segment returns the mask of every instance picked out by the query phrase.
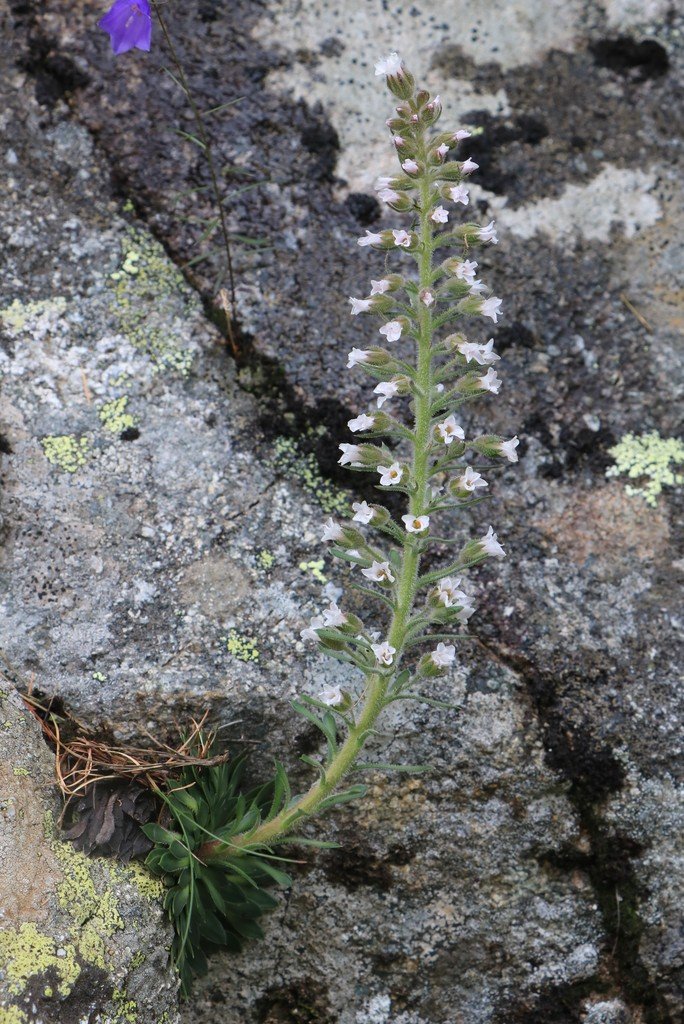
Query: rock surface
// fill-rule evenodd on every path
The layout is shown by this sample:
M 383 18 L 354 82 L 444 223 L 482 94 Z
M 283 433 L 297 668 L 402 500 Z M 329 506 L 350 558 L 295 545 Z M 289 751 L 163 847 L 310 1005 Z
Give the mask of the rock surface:
M 78 1024 L 85 1020 L 111 1024 L 142 1022 L 173 1024 L 178 1021 L 176 1002 L 177 982 L 167 964 L 168 925 L 160 903 L 161 885 L 139 867 L 127 868 L 109 861 L 87 858 L 59 839 L 55 822 L 61 808 L 51 792 L 54 776 L 53 763 L 38 726 L 15 691 L 0 680 L 0 860 L 4 866 L 0 876 L 0 1018 L 6 1024 Z
M 38 10 L 15 1 L 5 19 L 17 65 L 6 54 L 2 87 L 8 177 L 0 234 L 10 267 L 0 286 L 5 363 L 5 561 L 10 587 L 2 640 L 17 674 L 65 700 L 76 714 L 125 738 L 149 730 L 166 735 L 208 706 L 229 737 L 245 736 L 267 758 L 313 741 L 282 713 L 291 695 L 341 680 L 340 670 L 300 649 L 292 638 L 321 603 L 320 585 L 344 581 L 318 548 L 319 520 L 349 500 L 332 468 L 342 423 L 368 400 L 363 383 L 343 368 L 348 348 L 365 340 L 345 303 L 381 265 L 353 240 L 382 217 L 368 183 L 389 166 L 381 128 L 388 103 L 371 75 L 376 45 L 397 44 L 465 122 L 486 129 L 472 143 L 480 215 L 501 221 L 501 245 L 487 253 L 483 274 L 505 301 L 506 318 L 495 333 L 506 383 L 499 402 L 486 409 L 488 429 L 524 437 L 522 462 L 495 485 L 490 514 L 511 557 L 477 576 L 478 636 L 443 692 L 463 705 L 458 716 L 419 712 L 389 724 L 391 757 L 435 763 L 435 773 L 406 785 L 378 777 L 371 798 L 322 826 L 344 849 L 309 858 L 263 943 L 237 958 L 218 958 L 183 1014 L 187 1022 L 302 1021 L 349 1024 L 665 1024 L 682 1019 L 677 782 L 681 712 L 676 689 L 681 488 L 665 487 L 651 505 L 605 474 L 625 433 L 677 432 L 681 323 L 681 143 L 675 118 L 681 107 L 682 26 L 664 3 L 555 4 L 494 5 L 482 15 L 466 2 L 392 11 L 391 35 L 383 5 L 350 5 L 349 21 L 337 29 L 334 4 L 180 4 L 171 13 L 195 89 L 205 108 L 242 94 L 245 98 L 214 126 L 217 151 L 240 185 L 261 182 L 230 204 L 231 226 L 274 247 L 238 252 L 238 289 L 244 361 L 236 374 L 194 293 L 148 232 L 152 229 L 178 261 L 193 256 L 201 228 L 178 215 L 210 212 L 205 195 L 185 200 L 178 194 L 205 181 L 195 150 L 171 134 L 176 123 L 189 130 L 180 97 L 158 71 L 158 51 L 113 60 L 94 25 L 95 7 L 48 0 Z M 217 261 L 193 268 L 194 283 L 210 299 Z

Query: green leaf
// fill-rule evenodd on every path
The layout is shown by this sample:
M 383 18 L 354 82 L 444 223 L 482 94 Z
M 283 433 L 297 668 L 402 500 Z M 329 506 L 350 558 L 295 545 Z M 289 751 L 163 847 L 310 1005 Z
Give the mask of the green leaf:
M 375 762 L 364 762 L 354 766 L 353 771 L 374 770 L 401 772 L 411 774 L 421 774 L 432 770 L 432 766 L 428 765 Z
M 206 152 L 207 147 L 205 142 L 204 142 L 191 133 L 190 133 L 178 128 L 173 128 L 174 132 L 181 137 L 190 141 L 199 147 L 202 151 Z
M 148 839 L 157 844 L 169 845 L 171 842 L 180 838 L 178 834 L 167 829 L 156 823 L 151 823 L 141 826 L 142 831 Z
M 321 731 L 335 750 L 337 747 L 336 727 L 334 717 L 329 714 L 324 715 L 321 720 L 307 708 L 305 704 L 298 700 L 292 700 L 291 705 L 295 711 L 296 711 L 317 727 Z
M 235 105 L 245 98 L 243 95 L 234 99 L 200 112 L 202 116 L 206 116 L 223 111 Z
M 321 812 L 338 805 L 346 803 L 364 796 L 367 791 L 367 787 L 363 785 L 353 785 L 347 789 L 331 795 L 323 800 L 319 805 L 319 809 Z
M 292 879 L 285 873 L 276 868 L 266 860 L 262 860 L 259 865 L 262 871 L 266 872 L 277 884 L 285 888 L 290 888 L 292 885 Z
M 287 845 L 294 845 L 317 848 L 324 849 L 336 849 L 341 848 L 341 844 L 333 841 L 326 841 L 298 836 L 287 837 Z

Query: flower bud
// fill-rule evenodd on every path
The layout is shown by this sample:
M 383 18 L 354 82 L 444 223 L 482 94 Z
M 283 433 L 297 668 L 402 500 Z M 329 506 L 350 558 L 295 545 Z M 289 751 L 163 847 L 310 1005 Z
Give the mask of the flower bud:
M 353 635 L 357 635 L 364 630 L 364 625 L 361 619 L 357 616 L 351 613 L 346 613 L 346 621 L 338 627 L 343 632 Z
M 481 234 L 483 229 L 480 224 L 472 223 L 464 223 L 455 228 L 454 234 L 468 244 L 476 244 L 482 241 Z
M 420 116 L 421 122 L 423 125 L 430 126 L 437 122 L 437 120 L 441 117 L 442 109 L 440 98 L 441 97 L 437 96 L 426 104 L 422 110 Z
M 481 381 L 481 375 L 476 372 L 471 371 L 459 378 L 455 383 L 454 387 L 460 394 L 469 395 L 473 395 L 482 393 L 483 389 Z
M 434 661 L 431 654 L 424 654 L 420 659 L 417 666 L 417 674 L 423 678 L 433 678 L 438 677 L 444 674 L 444 668 L 438 666 Z
M 415 104 L 417 109 L 420 110 L 424 105 L 430 101 L 430 93 L 426 90 L 423 89 L 418 91 L 414 99 Z
M 387 127 L 391 130 L 394 135 L 398 134 L 401 135 L 407 128 L 407 121 L 403 118 L 389 118 L 386 122 Z
M 411 178 L 419 178 L 425 171 L 425 166 L 414 159 L 409 157 L 402 162 L 401 166 L 405 173 Z
M 461 333 L 453 333 L 446 337 L 442 343 L 447 350 L 453 352 L 460 352 L 460 345 L 466 342 L 465 336 Z
M 436 175 L 437 180 L 460 183 L 464 177 L 459 164 L 453 161 L 446 162 L 448 163 L 443 164 L 440 170 Z
M 388 196 L 379 196 L 390 208 L 398 212 L 405 213 L 415 209 L 415 201 L 405 193 L 398 193 L 392 189 L 394 195 Z
M 412 75 L 403 65 L 395 72 L 386 75 L 386 83 L 391 92 L 400 99 L 407 100 L 412 96 L 415 88 L 415 81 Z
M 484 435 L 474 439 L 470 443 L 470 447 L 474 450 L 483 455 L 490 458 L 499 458 L 502 454 L 501 446 L 504 441 L 504 439 L 496 435 Z

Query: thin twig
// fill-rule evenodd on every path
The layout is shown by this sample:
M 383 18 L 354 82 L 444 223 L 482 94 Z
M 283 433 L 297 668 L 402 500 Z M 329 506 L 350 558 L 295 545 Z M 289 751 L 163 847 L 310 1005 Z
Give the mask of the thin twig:
M 620 293 L 619 298 L 625 306 L 635 317 L 638 321 L 649 333 L 653 333 L 653 328 L 643 315 L 637 310 L 624 293 Z
M 234 358 L 238 359 L 239 353 L 233 330 L 233 320 L 236 308 L 236 293 L 230 242 L 222 195 L 219 186 L 210 138 L 205 127 L 201 112 L 192 95 L 184 70 L 162 14 L 158 0 L 152 0 L 152 4 L 178 76 L 178 80 L 189 104 L 197 127 L 198 135 L 202 145 L 210 175 L 215 199 L 218 209 L 220 225 L 226 255 L 230 294 L 231 316 L 226 309 L 226 333 Z

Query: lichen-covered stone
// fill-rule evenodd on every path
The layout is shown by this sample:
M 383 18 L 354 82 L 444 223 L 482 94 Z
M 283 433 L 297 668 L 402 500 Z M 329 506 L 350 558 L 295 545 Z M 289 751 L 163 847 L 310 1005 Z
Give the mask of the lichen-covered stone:
M 54 821 L 59 809 L 54 795 L 52 758 L 38 728 L 15 691 L 0 681 L 0 713 L 4 721 L 0 736 L 0 877 L 0 1018 L 3 1024 L 78 1024 L 85 1019 L 121 1024 L 124 1001 L 130 1024 L 153 1024 L 164 1011 L 170 1024 L 176 1019 L 176 979 L 169 967 L 164 938 L 169 930 L 161 907 L 159 883 L 138 867 L 135 871 L 109 861 L 88 859 L 61 840 Z

